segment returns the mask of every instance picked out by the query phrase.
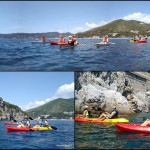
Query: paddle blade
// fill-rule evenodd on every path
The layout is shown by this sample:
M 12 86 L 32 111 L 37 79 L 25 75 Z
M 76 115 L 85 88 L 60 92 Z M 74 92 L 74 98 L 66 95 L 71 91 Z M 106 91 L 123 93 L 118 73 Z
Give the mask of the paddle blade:
M 57 128 L 53 126 L 50 127 L 54 130 L 57 130 Z
M 29 117 L 30 120 L 35 120 L 31 117 Z

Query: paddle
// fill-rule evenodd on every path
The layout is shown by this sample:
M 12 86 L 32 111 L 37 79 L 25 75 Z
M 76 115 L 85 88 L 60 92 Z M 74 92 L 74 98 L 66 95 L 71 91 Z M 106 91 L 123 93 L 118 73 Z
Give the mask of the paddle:
M 13 121 L 16 122 L 18 121 L 14 119 Z
M 53 126 L 49 126 L 54 130 L 57 130 L 57 128 Z M 34 120 L 32 117 L 29 117 L 30 120 Z M 36 120 L 39 124 L 40 124 L 39 121 Z M 35 130 L 30 129 L 33 131 Z M 47 127 L 49 127 L 48 125 Z

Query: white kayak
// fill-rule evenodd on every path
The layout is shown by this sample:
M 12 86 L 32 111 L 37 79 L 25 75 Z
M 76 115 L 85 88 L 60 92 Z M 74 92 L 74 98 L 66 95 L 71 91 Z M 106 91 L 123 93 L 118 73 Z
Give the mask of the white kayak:
M 108 46 L 112 44 L 116 44 L 114 43 L 105 43 L 101 42 L 99 43 L 95 43 L 96 46 Z
M 46 43 L 50 43 L 48 41 L 44 42 L 40 41 L 31 41 L 32 44 L 38 44 L 42 43 L 42 44 Z
M 74 45 L 75 46 L 67 45 L 62 45 L 61 44 L 60 49 L 72 49 L 76 46 Z

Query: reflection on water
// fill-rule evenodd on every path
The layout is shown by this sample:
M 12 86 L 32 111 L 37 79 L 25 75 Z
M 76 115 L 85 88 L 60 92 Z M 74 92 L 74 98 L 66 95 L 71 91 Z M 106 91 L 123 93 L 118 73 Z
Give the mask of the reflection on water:
M 83 123 L 75 123 L 75 148 L 83 148 L 98 149 L 102 149 L 125 148 L 139 148 L 150 149 L 150 134 L 138 133 L 122 133 L 116 132 L 116 130 L 115 125 L 111 124 L 111 125 L 106 124 L 100 125 L 102 124 Z M 141 114 L 139 115 L 127 117 L 125 118 L 129 119 L 130 123 L 142 123 L 143 121 L 143 117 L 148 118 L 149 118 L 149 114 Z

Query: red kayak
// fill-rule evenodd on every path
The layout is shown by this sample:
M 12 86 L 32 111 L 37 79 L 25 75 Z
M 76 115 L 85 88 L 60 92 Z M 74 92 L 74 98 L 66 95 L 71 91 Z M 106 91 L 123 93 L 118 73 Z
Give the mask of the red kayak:
M 63 42 L 54 42 L 50 41 L 50 45 L 68 45 L 68 43 L 67 42 L 61 43 Z
M 4 124 L 19 124 L 16 122 L 4 122 Z
M 136 40 L 133 42 L 138 43 L 147 43 L 147 40 Z
M 17 127 L 13 127 L 7 126 L 6 129 L 8 131 L 29 131 L 31 130 L 27 127 L 23 127 L 19 128 Z
M 116 130 L 120 132 L 135 132 L 140 133 L 138 132 L 146 133 L 150 133 L 150 126 L 141 126 L 141 124 L 129 124 L 121 123 L 117 123 L 116 126 Z
M 130 40 L 131 43 L 147 43 L 147 40 Z
M 23 127 L 17 127 L 7 126 L 6 129 L 7 131 L 11 132 L 24 131 L 37 131 L 39 129 L 35 128 Z

